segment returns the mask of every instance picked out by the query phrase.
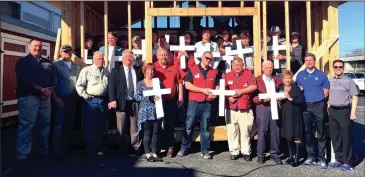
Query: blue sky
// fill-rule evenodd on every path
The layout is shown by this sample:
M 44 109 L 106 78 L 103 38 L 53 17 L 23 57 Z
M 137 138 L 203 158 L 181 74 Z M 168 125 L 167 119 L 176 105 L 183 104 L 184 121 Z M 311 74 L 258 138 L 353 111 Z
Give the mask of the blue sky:
M 349 2 L 342 4 L 339 8 L 339 31 L 340 39 L 339 37 L 340 49 L 340 56 L 345 54 L 345 53 L 357 48 L 361 48 L 364 49 L 364 17 L 365 15 L 364 10 L 365 6 L 365 2 Z
M 365 2 L 346 2 L 339 7 L 339 31 L 340 39 L 339 37 L 340 49 L 340 56 L 352 51 L 354 49 L 360 48 L 364 49 L 364 20 L 365 12 L 364 14 Z M 159 28 L 167 28 L 167 17 L 158 17 L 158 22 L 157 24 Z M 170 17 L 170 27 L 179 27 L 180 22 L 178 17 Z M 209 16 L 209 26 L 213 28 L 213 19 Z M 140 22 L 133 25 L 132 24 L 132 28 L 137 27 L 137 28 L 141 26 Z M 205 27 L 205 17 L 203 17 L 201 24 Z M 187 7 L 187 2 L 183 3 L 183 7 Z M 205 5 L 200 4 L 201 8 Z M 152 20 L 152 22 L 154 28 L 154 23 Z

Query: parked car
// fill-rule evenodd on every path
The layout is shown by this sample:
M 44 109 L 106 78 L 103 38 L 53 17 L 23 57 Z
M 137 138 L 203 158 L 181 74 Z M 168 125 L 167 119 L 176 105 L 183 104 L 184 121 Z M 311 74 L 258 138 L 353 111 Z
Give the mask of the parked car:
M 360 92 L 364 93 L 365 91 L 365 77 L 364 73 L 344 73 L 344 75 L 348 77 L 353 79 L 360 91 Z

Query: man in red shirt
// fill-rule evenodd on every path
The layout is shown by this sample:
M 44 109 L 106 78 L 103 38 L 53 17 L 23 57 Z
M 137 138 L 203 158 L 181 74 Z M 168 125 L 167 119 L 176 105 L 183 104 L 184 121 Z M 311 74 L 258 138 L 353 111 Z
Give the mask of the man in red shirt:
M 225 76 L 225 84 L 227 89 L 232 90 L 236 90 L 236 95 L 229 97 L 228 100 L 229 100 L 226 115 L 227 132 L 228 140 L 229 150 L 231 154 L 230 159 L 233 160 L 237 160 L 241 151 L 242 154 L 245 161 L 251 161 L 250 132 L 254 122 L 253 112 L 251 108 L 252 102 L 252 94 L 257 88 L 256 79 L 251 71 L 243 68 L 244 63 L 242 59 L 236 56 L 232 62 L 232 72 L 227 73 Z
M 193 66 L 189 69 L 188 73 L 185 78 L 185 86 L 188 91 L 189 89 L 189 99 L 187 115 L 186 122 L 185 121 L 186 127 L 182 141 L 181 149 L 178 154 L 178 156 L 187 156 L 187 151 L 191 144 L 194 130 L 196 122 L 196 119 L 200 120 L 200 124 L 201 150 L 201 154 L 204 159 L 212 159 L 212 158 L 208 151 L 210 144 L 210 139 L 209 124 L 211 117 L 211 111 L 212 103 L 216 96 L 212 94 L 209 90 L 214 89 L 218 89 L 219 79 L 217 75 L 217 71 L 209 66 L 213 58 L 212 53 L 208 51 L 203 53 L 202 59 L 199 65 Z
M 164 138 L 164 143 L 162 148 L 168 148 L 167 157 L 172 158 L 174 150 L 173 148 L 175 143 L 174 140 L 174 129 L 175 119 L 177 116 L 177 108 L 183 105 L 183 90 L 182 79 L 179 70 L 171 64 L 168 59 L 168 53 L 166 49 L 160 48 L 157 52 L 157 62 L 155 63 L 156 69 L 155 76 L 159 78 L 164 88 L 171 88 L 171 94 L 165 95 L 163 97 L 163 107 L 165 115 L 164 134 L 163 132 Z M 178 100 L 176 94 L 178 91 Z

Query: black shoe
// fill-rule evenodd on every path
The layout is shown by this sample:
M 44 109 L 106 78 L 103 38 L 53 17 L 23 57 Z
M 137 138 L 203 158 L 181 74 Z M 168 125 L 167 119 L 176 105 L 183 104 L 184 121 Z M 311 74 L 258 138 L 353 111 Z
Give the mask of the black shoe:
M 239 157 L 239 155 L 230 155 L 230 160 L 237 160 Z
M 258 163 L 263 164 L 265 163 L 265 158 L 263 157 L 258 157 L 257 160 Z
M 294 151 L 293 147 L 293 143 L 288 141 L 287 140 L 288 150 L 289 155 L 286 161 L 285 160 L 285 164 L 290 164 L 290 165 L 294 162 L 294 158 L 293 156 L 294 154 L 293 149 Z
M 294 160 L 292 164 L 291 165 L 292 167 L 296 167 L 299 166 L 299 159 L 300 159 L 299 155 L 300 147 L 300 143 L 295 143 L 294 147 L 295 146 L 294 152 L 295 150 Z
M 252 161 L 252 159 L 250 155 L 248 155 L 244 154 L 243 157 L 244 160 L 247 161 Z
M 270 157 L 271 161 L 272 160 L 277 164 L 283 164 L 283 163 L 280 158 L 281 157 L 271 156 Z

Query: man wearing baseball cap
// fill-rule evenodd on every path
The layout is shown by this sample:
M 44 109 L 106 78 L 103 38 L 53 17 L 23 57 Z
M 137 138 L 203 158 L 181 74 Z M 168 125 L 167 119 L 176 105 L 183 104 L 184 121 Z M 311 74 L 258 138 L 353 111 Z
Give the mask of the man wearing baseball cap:
M 66 44 L 61 47 L 60 52 L 61 57 L 53 63 L 57 83 L 55 87 L 53 96 L 56 104 L 56 114 L 53 125 L 52 144 L 53 151 L 56 158 L 64 158 L 65 152 L 70 146 L 70 142 L 72 130 L 73 125 L 78 101 L 78 95 L 76 91 L 75 85 L 81 70 L 81 67 L 72 61 L 71 57 L 74 51 L 71 46 Z
M 299 44 L 299 33 L 297 32 L 292 32 L 291 35 L 291 71 L 294 73 L 296 73 L 300 68 L 303 64 L 303 60 L 306 52 L 305 48 Z

